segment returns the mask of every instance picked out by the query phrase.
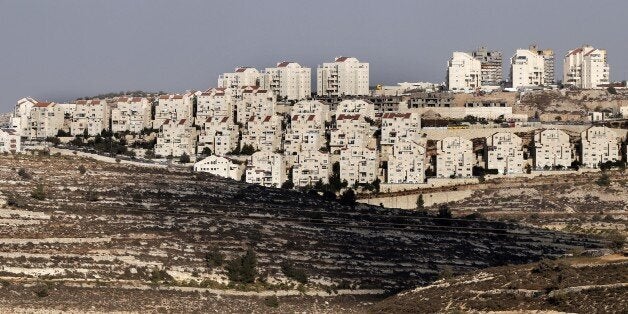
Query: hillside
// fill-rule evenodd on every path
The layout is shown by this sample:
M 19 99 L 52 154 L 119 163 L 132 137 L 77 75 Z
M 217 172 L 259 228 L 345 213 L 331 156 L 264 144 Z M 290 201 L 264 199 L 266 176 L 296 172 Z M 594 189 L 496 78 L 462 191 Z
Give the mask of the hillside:
M 413 313 L 420 312 L 431 313 L 509 311 L 555 311 L 575 313 L 625 313 L 628 309 L 628 258 L 619 254 L 593 258 L 575 258 L 556 260 L 547 260 L 527 265 L 496 267 L 453 278 L 440 280 L 430 285 L 412 290 L 387 299 L 373 306 L 370 311 L 374 313 Z
M 8 294 L 3 292 L 0 307 L 59 308 L 65 306 L 78 311 L 95 307 L 109 310 L 157 308 L 165 305 L 152 300 L 150 295 L 162 295 L 163 301 L 177 311 L 190 311 L 209 302 L 215 309 L 219 303 L 207 301 L 217 298 L 234 298 L 232 311 L 264 303 L 263 298 L 278 294 L 280 309 L 333 311 L 355 310 L 381 295 L 430 283 L 445 272 L 462 273 L 493 266 L 527 263 L 546 257 L 557 257 L 581 247 L 599 247 L 605 244 L 584 237 L 521 226 L 512 223 L 466 219 L 441 219 L 416 213 L 362 205 L 350 208 L 308 193 L 266 188 L 190 172 L 180 168 L 163 169 L 102 162 L 73 156 L 0 155 L 0 192 L 6 204 L 0 210 L 0 277 Z M 228 279 L 227 263 L 244 255 L 248 248 L 256 254 L 254 282 L 235 282 Z M 195 300 L 183 302 L 173 291 Z

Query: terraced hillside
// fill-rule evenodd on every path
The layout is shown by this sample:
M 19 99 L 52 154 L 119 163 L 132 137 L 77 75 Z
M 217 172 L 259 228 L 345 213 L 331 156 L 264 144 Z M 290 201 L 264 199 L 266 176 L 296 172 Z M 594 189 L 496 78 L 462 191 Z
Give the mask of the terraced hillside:
M 404 292 L 378 303 L 368 310 L 375 313 L 414 313 L 419 312 L 432 313 L 473 312 L 518 312 L 605 313 L 626 313 L 628 309 L 628 258 L 620 255 L 609 255 L 595 258 L 574 258 L 551 261 L 545 260 L 533 264 L 492 268 L 453 278 L 440 280 L 431 285 Z
M 362 205 L 352 208 L 305 193 L 260 187 L 202 174 L 194 174 L 185 169 L 163 169 L 107 163 L 71 156 L 53 156 L 9 155 L 0 157 L 0 191 L 5 204 L 0 210 L 0 277 L 14 297 L 0 298 L 0 305 L 39 304 L 43 307 L 59 305 L 54 298 L 38 299 L 38 287 L 50 288 L 51 296 L 69 293 L 77 299 L 83 289 L 101 289 L 84 306 L 100 300 L 99 308 L 116 309 L 111 291 L 128 290 L 128 295 L 135 295 L 146 289 L 174 289 L 181 293 L 207 293 L 234 297 L 253 296 L 249 291 L 265 291 L 255 296 L 344 296 L 377 295 L 430 283 L 444 272 L 465 272 L 492 266 L 536 261 L 542 257 L 559 256 L 579 247 L 598 247 L 603 244 L 583 237 L 524 227 L 503 222 L 428 217 L 421 214 Z M 229 261 L 242 255 L 251 248 L 257 256 L 257 275 L 254 283 L 238 284 L 228 280 L 225 264 L 215 262 L 217 254 Z M 286 277 L 282 266 L 289 265 L 305 274 L 307 278 Z M 182 304 L 178 310 L 193 309 L 194 303 Z M 307 303 L 294 301 L 303 307 Z

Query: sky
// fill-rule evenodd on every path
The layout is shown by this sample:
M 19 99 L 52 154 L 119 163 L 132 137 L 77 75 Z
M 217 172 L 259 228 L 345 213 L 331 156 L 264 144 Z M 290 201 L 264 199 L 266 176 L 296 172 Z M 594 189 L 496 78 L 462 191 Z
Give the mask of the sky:
M 628 0 L 577 0 L 563 1 L 529 0 L 512 1 L 506 0 L 361 1 L 345 0 L 186 1 L 138 0 L 0 0 L 0 112 L 10 111 L 18 99 L 27 96 L 58 102 L 110 92 L 133 90 L 178 92 L 203 89 L 215 86 L 219 74 L 232 71 L 236 66 L 273 67 L 278 61 L 289 60 L 313 68 L 313 80 L 316 66 L 339 56 L 354 56 L 370 65 L 370 85 L 415 81 L 444 82 L 446 65 L 453 51 L 470 51 L 480 46 L 503 51 L 505 64 L 504 75 L 508 72 L 506 63 L 517 48 L 527 48 L 532 42 L 555 51 L 557 77 L 562 73 L 562 58 L 567 51 L 585 44 L 607 49 L 612 81 L 628 80 Z

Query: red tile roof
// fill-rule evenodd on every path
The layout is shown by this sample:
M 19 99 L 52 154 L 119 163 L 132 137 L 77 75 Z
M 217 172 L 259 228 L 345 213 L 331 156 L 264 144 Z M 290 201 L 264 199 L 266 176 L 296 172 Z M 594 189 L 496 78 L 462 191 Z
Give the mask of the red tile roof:
M 349 57 L 344 57 L 342 56 L 337 58 L 336 57 L 335 62 L 342 62 L 346 61 Z
M 284 61 L 279 63 L 278 62 L 277 67 L 285 67 L 291 63 L 293 63 L 288 61 Z
M 53 103 L 49 102 L 38 102 L 33 106 L 36 107 L 47 107 L 51 105 Z

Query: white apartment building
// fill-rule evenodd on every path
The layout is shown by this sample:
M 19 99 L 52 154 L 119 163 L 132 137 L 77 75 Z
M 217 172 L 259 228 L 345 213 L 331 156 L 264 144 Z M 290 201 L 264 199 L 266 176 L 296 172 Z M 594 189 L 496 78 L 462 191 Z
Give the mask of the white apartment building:
M 482 87 L 482 75 L 481 62 L 473 57 L 471 54 L 463 52 L 453 52 L 452 58 L 448 61 L 447 78 L 447 86 L 450 91 L 473 91 Z
M 286 166 L 282 155 L 268 151 L 261 151 L 253 154 L 249 159 L 248 165 L 246 169 L 246 182 L 260 185 L 268 187 L 280 187 L 286 180 Z
M 359 60 L 353 57 L 337 57 L 333 63 L 325 63 L 317 68 L 317 94 L 320 96 L 332 96 L 369 95 L 369 64 L 360 62 Z
M 370 119 L 375 119 L 375 108 L 373 103 L 369 101 L 365 100 L 357 99 L 348 99 L 340 102 L 337 106 L 335 111 L 335 115 L 338 116 L 342 114 L 351 115 L 358 114 Z
M 563 83 L 573 85 L 579 88 L 586 89 L 602 88 L 598 85 L 610 83 L 610 68 L 607 62 L 607 55 L 606 50 L 599 49 L 586 45 L 570 51 L 565 55 L 563 69 Z
M 403 113 L 385 113 L 382 115 L 381 130 L 381 145 L 394 145 L 399 140 L 407 139 L 412 140 L 417 139 L 420 135 L 421 125 L 420 114 L 416 112 L 407 112 Z
M 371 183 L 378 178 L 379 162 L 378 153 L 375 149 L 359 146 L 350 146 L 340 150 L 340 179 L 344 181 L 345 179 L 350 187 L 356 184 L 362 184 Z
M 145 128 L 151 128 L 151 103 L 146 97 L 121 97 L 117 99 L 115 106 L 111 108 L 111 129 L 113 133 L 123 132 L 140 133 Z
M 193 122 L 193 106 L 195 94 L 190 92 L 182 95 L 178 94 L 163 95 L 158 98 L 158 103 L 155 109 L 155 117 L 153 123 L 153 128 L 159 128 L 166 120 L 175 121 L 180 121 L 184 119 L 189 123 Z
M 475 163 L 475 157 L 473 151 L 473 145 L 471 141 L 460 137 L 447 137 L 437 142 L 436 171 L 436 176 L 439 178 L 463 178 L 472 177 L 472 169 Z
M 274 152 L 281 149 L 282 131 L 281 117 L 276 115 L 268 116 L 259 118 L 254 116 L 250 117 L 246 124 L 246 129 L 242 132 L 241 148 L 246 144 L 252 145 L 257 150 Z
M 388 161 L 387 166 L 387 183 L 399 184 L 408 183 L 419 184 L 425 182 L 425 169 L 424 165 L 426 152 L 425 147 L 421 145 L 415 140 L 407 138 L 397 140 L 393 145 L 393 152 Z
M 569 135 L 562 130 L 552 129 L 547 129 L 535 133 L 534 138 L 534 163 L 535 169 L 540 170 L 556 167 L 567 167 L 571 166 L 572 158 L 572 152 Z
M 213 155 L 224 156 L 238 147 L 239 131 L 239 126 L 233 122 L 228 116 L 216 116 L 207 118 L 203 124 L 202 124 L 198 139 L 198 152 L 201 153 L 205 147 L 209 148 Z
M 195 127 L 193 127 L 189 121 L 185 119 L 182 119 L 177 122 L 170 120 L 165 120 L 161 126 L 157 138 L 157 142 L 155 146 L 155 155 L 165 157 L 170 156 L 177 157 L 186 154 L 193 157 L 196 153 L 197 141 L 197 131 Z
M 266 68 L 264 72 L 263 88 L 272 91 L 278 99 L 293 100 L 299 100 L 311 97 L 311 69 L 303 67 L 299 64 L 295 62 L 284 61 L 284 62 L 277 63 L 277 66 L 273 68 Z
M 12 153 L 21 152 L 21 138 L 20 134 L 17 130 L 8 128 L 0 129 L 0 153 Z
M 511 58 L 510 71 L 510 78 L 513 88 L 524 88 L 545 85 L 545 79 L 546 75 L 545 68 L 545 60 L 544 56 L 535 51 L 531 51 L 530 49 L 517 49 L 515 55 Z
M 261 118 L 275 115 L 276 111 L 276 98 L 272 91 L 267 90 L 256 87 L 246 87 L 241 89 L 241 95 L 235 103 L 236 111 L 236 121 L 240 123 L 247 123 L 251 117 Z
M 535 45 L 530 45 L 529 48 L 530 51 L 542 57 L 544 61 L 544 85 L 551 85 L 555 83 L 555 78 L 554 51 L 551 49 L 540 49 Z
M 14 108 L 11 118 L 10 122 L 11 128 L 15 129 L 21 136 L 30 136 L 31 132 L 30 116 L 32 108 L 39 102 L 31 97 L 27 97 L 19 100 Z
M 197 102 L 196 121 L 199 121 L 199 124 L 211 117 L 228 117 L 233 122 L 235 109 L 235 100 L 234 93 L 231 89 L 219 88 L 211 88 L 204 92 L 200 93 L 197 97 Z
M 244 172 L 245 166 L 240 162 L 230 159 L 226 157 L 212 155 L 207 157 L 202 160 L 195 163 L 193 169 L 197 172 L 205 172 L 214 175 L 235 180 L 240 180 Z
M 260 86 L 263 81 L 263 74 L 256 69 L 251 67 L 237 67 L 234 72 L 230 73 L 225 73 L 219 76 L 217 86 L 219 88 L 226 88 L 235 90 L 243 87 L 250 86 Z
M 621 117 L 626 118 L 628 118 L 628 106 L 623 106 L 619 109 Z
M 57 135 L 59 130 L 62 129 L 64 121 L 64 116 L 63 109 L 52 102 L 38 102 L 32 106 L 28 119 L 29 127 L 29 132 L 26 134 L 22 134 L 23 137 L 27 137 L 30 139 L 44 139 L 47 137 L 53 137 Z
M 287 160 L 289 166 L 297 162 L 296 158 L 299 153 L 305 151 L 316 151 L 325 146 L 325 122 L 323 117 L 319 114 L 302 114 L 296 113 L 291 116 L 289 128 L 285 132 L 283 143 L 283 147 Z
M 327 122 L 331 120 L 330 112 L 330 108 L 329 104 L 316 100 L 301 100 L 293 105 L 291 110 L 291 114 L 313 114 L 322 117 L 323 121 Z
M 316 151 L 310 150 L 301 152 L 298 154 L 295 164 L 292 169 L 292 178 L 294 185 L 299 187 L 313 185 L 320 180 L 323 184 L 327 184 L 329 181 L 329 177 L 331 173 L 331 166 L 329 154 Z
M 335 127 L 330 130 L 330 145 L 332 153 L 336 154 L 342 149 L 355 146 L 361 147 L 365 147 L 369 146 L 373 132 L 370 125 L 361 114 L 339 114 L 336 118 L 335 123 Z
M 584 167 L 593 168 L 598 168 L 600 164 L 609 161 L 613 161 L 621 160 L 618 136 L 614 131 L 607 127 L 591 127 L 581 133 L 581 142 L 582 146 L 581 153 L 581 162 Z
M 497 169 L 499 174 L 510 174 L 523 173 L 524 163 L 523 154 L 522 139 L 514 133 L 504 132 L 498 132 L 486 138 L 486 169 Z
M 70 130 L 72 136 L 83 135 L 86 130 L 89 136 L 94 136 L 100 134 L 104 130 L 110 130 L 109 123 L 111 111 L 111 108 L 105 100 L 95 99 L 91 100 L 77 100 L 75 103 L 76 107 L 73 115 Z

